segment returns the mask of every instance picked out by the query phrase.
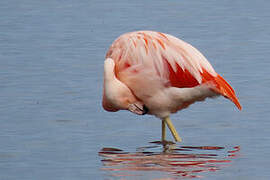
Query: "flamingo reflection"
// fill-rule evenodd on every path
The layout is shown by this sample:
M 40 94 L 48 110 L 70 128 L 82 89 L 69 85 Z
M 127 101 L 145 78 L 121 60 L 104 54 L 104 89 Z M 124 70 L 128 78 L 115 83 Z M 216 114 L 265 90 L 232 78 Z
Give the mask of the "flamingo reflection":
M 104 148 L 98 153 L 102 158 L 103 167 L 102 170 L 111 172 L 111 176 L 117 176 L 121 177 L 132 176 L 135 174 L 131 172 L 139 172 L 138 176 L 142 175 L 144 171 L 145 172 L 165 172 L 170 177 L 167 179 L 174 179 L 179 177 L 194 178 L 203 176 L 199 175 L 203 172 L 210 172 L 219 170 L 223 167 L 230 165 L 233 159 L 239 156 L 240 146 L 236 146 L 230 149 L 224 147 L 214 146 L 184 146 L 176 147 L 174 143 L 169 143 L 163 144 L 159 142 L 152 142 L 156 144 L 155 145 L 137 148 L 136 152 L 126 152 L 120 149 L 114 148 Z M 159 152 L 158 153 L 157 148 L 160 151 L 161 146 L 163 151 Z

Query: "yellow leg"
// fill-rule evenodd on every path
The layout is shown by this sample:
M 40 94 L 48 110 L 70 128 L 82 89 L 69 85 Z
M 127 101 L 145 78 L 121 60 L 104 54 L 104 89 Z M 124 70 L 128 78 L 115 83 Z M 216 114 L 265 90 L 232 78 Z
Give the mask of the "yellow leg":
M 173 136 L 176 142 L 181 142 L 182 140 L 178 134 L 169 117 L 169 116 L 165 118 L 162 120 L 162 139 L 163 141 L 163 122 L 165 122 L 169 128 L 171 132 L 171 133 Z M 165 133 L 164 134 L 165 137 Z M 165 132 L 165 129 L 164 131 Z
M 166 137 L 166 125 L 164 120 L 162 120 L 162 142 L 164 142 Z

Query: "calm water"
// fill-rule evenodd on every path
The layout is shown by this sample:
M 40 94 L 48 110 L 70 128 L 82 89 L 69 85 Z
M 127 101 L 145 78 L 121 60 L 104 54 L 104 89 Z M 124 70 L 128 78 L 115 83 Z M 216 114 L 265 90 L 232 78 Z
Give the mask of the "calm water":
M 60 179 L 66 180 L 99 179 L 174 179 L 203 177 L 207 179 L 270 179 L 270 174 L 270 136 L 269 104 L 270 94 L 269 60 L 270 38 L 270 2 L 265 0 L 251 1 L 177 1 L 137 1 L 67 0 L 29 1 L 10 0 L 0 2 L 0 173 L 0 180 L 33 179 L 45 180 Z M 106 51 L 113 40 L 124 32 L 144 29 L 155 30 L 172 34 L 194 45 L 207 57 L 217 71 L 227 79 L 235 89 L 243 107 L 243 111 L 239 112 L 232 103 L 223 98 L 198 103 L 171 117 L 184 141 L 176 147 L 175 151 L 164 153 L 161 145 L 148 142 L 160 140 L 161 122 L 152 116 L 137 116 L 127 112 L 108 113 L 101 108 L 103 62 Z

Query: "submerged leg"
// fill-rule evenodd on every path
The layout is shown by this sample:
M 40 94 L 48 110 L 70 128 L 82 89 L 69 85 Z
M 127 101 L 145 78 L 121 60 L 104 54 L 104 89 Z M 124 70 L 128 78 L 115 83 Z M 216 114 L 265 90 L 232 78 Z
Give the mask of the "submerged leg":
M 178 134 L 169 117 L 169 116 L 165 118 L 162 120 L 162 139 L 163 141 L 165 138 L 165 130 L 164 131 L 164 139 L 163 139 L 163 123 L 165 122 L 169 128 L 171 132 L 171 133 L 173 136 L 176 142 L 181 142 L 182 140 Z M 164 130 L 165 128 L 164 126 Z M 165 126 L 165 123 L 164 125 Z
M 164 142 L 166 137 L 166 129 L 165 120 L 162 120 L 162 142 Z

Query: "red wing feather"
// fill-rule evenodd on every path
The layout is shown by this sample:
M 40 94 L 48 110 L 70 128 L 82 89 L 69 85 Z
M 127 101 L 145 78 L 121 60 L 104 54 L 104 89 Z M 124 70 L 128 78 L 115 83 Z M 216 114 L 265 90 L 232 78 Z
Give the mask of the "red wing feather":
M 242 108 L 237 98 L 233 89 L 225 79 L 221 76 L 219 74 L 215 77 L 214 77 L 205 70 L 203 70 L 202 77 L 202 81 L 203 83 L 208 82 L 214 82 L 216 86 L 216 89 L 213 90 L 220 94 L 226 98 L 230 99 L 237 107 L 240 111 Z
M 191 74 L 188 70 L 184 70 L 177 64 L 176 63 L 177 70 L 175 73 L 173 69 L 171 66 L 168 62 L 167 60 L 164 61 L 167 63 L 169 71 L 169 77 L 171 85 L 171 86 L 181 88 L 185 88 L 194 87 L 198 85 L 199 85 L 199 83 Z
M 214 78 L 214 82 L 215 82 L 217 86 L 218 92 L 219 93 L 225 97 L 229 99 L 236 105 L 239 110 L 243 109 L 242 108 L 237 98 L 233 89 L 228 83 L 227 81 L 226 83 L 226 79 L 225 81 L 219 74 L 218 76 Z
M 211 82 L 215 84 L 216 88 L 217 89 L 212 89 L 215 91 L 225 97 L 229 99 L 236 105 L 239 110 L 243 109 L 242 108 L 237 98 L 233 89 L 226 80 L 224 80 L 219 74 L 215 77 L 213 76 L 205 70 L 203 68 L 203 72 L 201 74 L 202 79 L 202 83 L 204 83 Z M 165 60 L 168 66 L 170 83 L 171 83 L 171 86 L 181 88 L 187 88 L 194 87 L 200 84 L 191 74 L 187 69 L 183 70 L 180 66 L 176 64 L 177 68 L 177 69 L 176 73 L 166 59 Z M 186 104 L 188 106 L 189 104 L 190 103 Z

